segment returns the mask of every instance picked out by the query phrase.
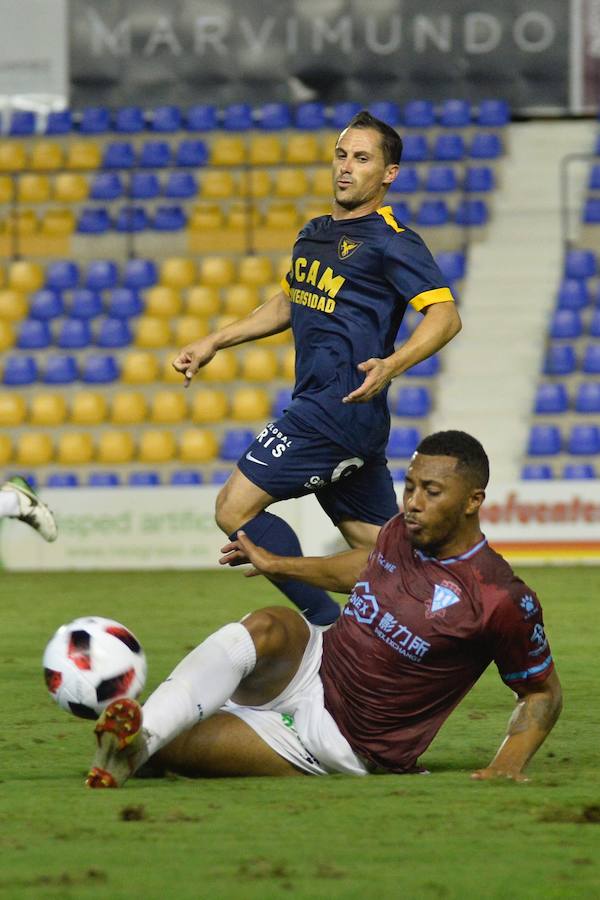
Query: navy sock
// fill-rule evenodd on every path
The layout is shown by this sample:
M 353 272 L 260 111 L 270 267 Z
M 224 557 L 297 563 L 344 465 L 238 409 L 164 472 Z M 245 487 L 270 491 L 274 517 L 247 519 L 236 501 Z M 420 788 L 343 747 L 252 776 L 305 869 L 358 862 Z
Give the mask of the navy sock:
M 301 546 L 298 537 L 290 526 L 282 519 L 270 513 L 263 511 L 245 524 L 241 528 L 254 543 L 280 556 L 302 556 Z M 323 589 L 312 586 L 295 579 L 286 579 L 272 582 L 286 597 L 292 601 L 311 623 L 321 625 L 330 624 L 339 616 L 340 610 L 338 605 Z M 229 538 L 234 541 L 236 532 Z

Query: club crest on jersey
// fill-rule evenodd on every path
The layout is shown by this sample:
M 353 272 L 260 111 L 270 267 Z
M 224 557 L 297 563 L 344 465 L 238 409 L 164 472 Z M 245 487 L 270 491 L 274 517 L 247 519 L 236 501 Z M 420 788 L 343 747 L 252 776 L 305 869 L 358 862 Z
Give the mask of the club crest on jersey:
M 460 589 L 455 583 L 443 581 L 442 583 L 434 585 L 434 592 L 431 600 L 426 601 L 426 609 L 425 614 L 428 619 L 436 615 L 443 617 L 447 608 L 461 601 L 460 593 Z
M 338 256 L 340 260 L 346 259 L 351 255 L 362 245 L 363 241 L 354 241 L 346 236 L 342 236 L 338 245 Z

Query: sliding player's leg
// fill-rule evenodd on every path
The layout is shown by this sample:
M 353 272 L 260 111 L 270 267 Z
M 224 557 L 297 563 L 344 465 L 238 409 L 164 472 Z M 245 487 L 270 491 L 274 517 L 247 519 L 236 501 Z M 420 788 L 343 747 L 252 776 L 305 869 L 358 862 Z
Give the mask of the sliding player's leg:
M 53 542 L 57 537 L 57 525 L 53 514 L 47 505 L 40 500 L 35 491 L 27 481 L 19 476 L 16 476 L 0 485 L 0 517 L 6 517 L 15 518 L 29 525 L 41 535 L 47 542 Z

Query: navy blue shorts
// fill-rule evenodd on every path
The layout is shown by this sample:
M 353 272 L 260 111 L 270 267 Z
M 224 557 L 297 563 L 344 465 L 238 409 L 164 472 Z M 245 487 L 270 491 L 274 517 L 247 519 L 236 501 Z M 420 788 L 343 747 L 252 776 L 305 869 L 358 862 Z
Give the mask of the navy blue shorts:
M 249 480 L 278 500 L 288 499 L 314 493 L 323 509 L 335 525 L 346 519 L 381 525 L 398 513 L 398 505 L 391 476 L 384 457 L 363 460 L 308 426 L 292 415 L 286 414 L 276 421 L 267 424 L 237 463 L 239 469 Z

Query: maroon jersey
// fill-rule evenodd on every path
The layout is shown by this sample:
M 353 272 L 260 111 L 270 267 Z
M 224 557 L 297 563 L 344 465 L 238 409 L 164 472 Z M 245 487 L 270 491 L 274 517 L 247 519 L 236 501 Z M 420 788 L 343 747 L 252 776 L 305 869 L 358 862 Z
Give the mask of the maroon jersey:
M 506 561 L 483 540 L 462 556 L 443 560 L 432 558 L 412 547 L 407 536 L 402 514 L 391 519 L 381 530 L 376 546 L 339 619 L 325 634 L 321 673 L 326 706 L 355 752 L 377 766 L 393 772 L 411 771 L 447 717 L 493 660 L 508 687 L 547 678 L 554 665 L 543 629 L 542 611 L 536 596 L 514 573 Z

